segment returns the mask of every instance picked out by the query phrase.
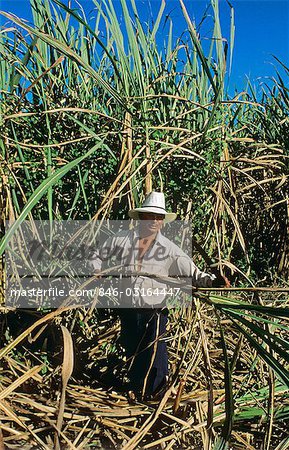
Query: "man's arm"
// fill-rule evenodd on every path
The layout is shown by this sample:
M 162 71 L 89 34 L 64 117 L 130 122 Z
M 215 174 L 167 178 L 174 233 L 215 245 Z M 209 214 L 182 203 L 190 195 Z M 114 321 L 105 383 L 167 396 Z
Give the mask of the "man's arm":
M 190 257 L 185 254 L 180 254 L 176 259 L 176 267 L 177 271 L 176 275 L 187 277 L 191 279 L 193 286 L 198 287 L 229 287 L 230 283 L 228 279 L 220 274 L 215 275 L 204 272 L 199 269 L 192 260 Z
M 102 245 L 95 249 L 95 250 L 91 259 L 91 264 L 93 268 L 95 274 L 99 273 L 100 272 L 104 269 L 105 269 L 108 262 L 114 249 L 114 241 L 113 237 L 111 237 L 105 241 Z

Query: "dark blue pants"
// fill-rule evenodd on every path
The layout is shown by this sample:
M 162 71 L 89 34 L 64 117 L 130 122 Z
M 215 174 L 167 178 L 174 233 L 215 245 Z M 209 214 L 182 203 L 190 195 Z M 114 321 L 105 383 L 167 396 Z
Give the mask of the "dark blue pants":
M 131 381 L 132 390 L 143 390 L 145 382 L 144 394 L 150 395 L 156 392 L 162 385 L 165 381 L 168 374 L 168 356 L 166 343 L 164 339 L 168 314 L 167 309 L 141 309 L 132 308 L 128 309 L 118 309 L 121 322 L 121 343 L 125 349 L 128 360 L 128 374 Z

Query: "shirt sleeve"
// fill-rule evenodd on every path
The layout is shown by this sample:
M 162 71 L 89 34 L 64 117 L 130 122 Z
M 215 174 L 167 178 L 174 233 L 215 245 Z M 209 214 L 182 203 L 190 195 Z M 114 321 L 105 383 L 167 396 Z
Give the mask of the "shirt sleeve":
M 94 251 L 91 260 L 91 265 L 93 269 L 93 270 L 97 271 L 101 271 L 102 264 L 102 260 L 99 253 L 100 253 L 98 249 Z
M 193 286 L 198 287 L 212 287 L 213 280 L 216 278 L 215 275 L 204 272 L 199 269 L 195 264 L 190 257 L 185 254 L 181 254 L 176 257 L 175 266 L 176 271 L 178 272 L 174 274 L 183 277 L 188 278 L 187 283 L 192 283 Z
M 114 248 L 115 240 L 116 239 L 110 238 L 109 238 L 100 246 L 95 249 L 92 256 L 91 260 L 91 264 L 93 268 L 93 270 L 98 271 L 104 269 L 109 258 L 110 258 Z

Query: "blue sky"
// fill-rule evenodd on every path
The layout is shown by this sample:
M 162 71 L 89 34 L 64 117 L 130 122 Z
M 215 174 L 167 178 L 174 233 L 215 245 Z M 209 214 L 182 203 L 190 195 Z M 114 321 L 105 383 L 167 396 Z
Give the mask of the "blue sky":
M 240 91 L 245 85 L 247 75 L 255 86 L 260 82 L 265 82 L 275 74 L 275 67 L 279 67 L 272 55 L 277 57 L 289 68 L 289 0 L 230 0 L 234 8 L 235 14 L 235 38 L 233 62 L 230 80 L 230 92 L 233 92 L 235 86 Z M 29 0 L 0 0 L 0 10 L 9 11 L 23 18 L 31 20 Z M 174 26 L 173 31 L 176 38 L 187 28 L 181 12 L 178 0 L 166 0 L 166 9 L 173 21 Z M 141 16 L 144 21 L 150 20 L 151 16 L 156 17 L 161 0 L 135 0 Z M 196 25 L 200 22 L 204 12 L 209 2 L 204 0 L 184 0 L 191 18 L 195 20 Z M 230 8 L 225 0 L 220 0 L 220 13 L 223 37 L 230 38 Z M 206 37 L 210 35 L 209 20 L 201 27 L 201 37 L 206 43 Z M 94 8 L 91 0 L 79 1 L 87 12 Z M 166 27 L 159 39 L 160 44 L 167 34 L 168 28 Z M 121 21 L 120 0 L 113 0 L 115 7 L 119 8 Z

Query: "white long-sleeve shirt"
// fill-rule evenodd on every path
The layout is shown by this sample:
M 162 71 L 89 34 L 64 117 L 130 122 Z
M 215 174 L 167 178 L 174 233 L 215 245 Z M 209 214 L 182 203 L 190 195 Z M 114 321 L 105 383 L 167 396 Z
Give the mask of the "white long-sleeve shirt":
M 190 284 L 197 287 L 210 287 L 216 276 L 200 271 L 189 256 L 179 247 L 159 232 L 154 241 L 145 254 L 141 262 L 138 260 L 139 250 L 139 235 L 136 229 L 121 232 L 111 237 L 103 244 L 101 248 L 96 250 L 92 263 L 95 270 L 102 270 L 108 267 L 114 267 L 119 268 L 109 274 L 122 280 L 117 285 L 119 304 L 120 307 L 148 307 L 153 306 L 157 307 L 163 303 L 168 294 L 173 295 L 172 287 L 167 285 L 163 280 L 159 280 L 148 276 L 128 275 L 132 272 L 150 273 L 154 276 L 167 277 L 178 277 L 186 284 Z

